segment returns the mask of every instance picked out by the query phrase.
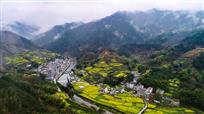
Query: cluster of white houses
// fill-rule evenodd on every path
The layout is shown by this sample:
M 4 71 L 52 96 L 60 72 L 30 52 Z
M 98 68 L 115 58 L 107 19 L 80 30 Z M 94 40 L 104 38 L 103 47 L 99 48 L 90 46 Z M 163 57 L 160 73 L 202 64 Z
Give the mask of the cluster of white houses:
M 118 88 L 111 88 L 105 87 L 101 87 L 100 92 L 102 94 L 107 94 L 114 95 L 120 93 L 124 93 L 125 92 L 125 88 L 124 87 Z
M 127 90 L 125 89 L 131 90 L 135 92 L 135 96 L 137 97 L 141 97 L 145 99 L 145 100 L 151 102 L 160 103 L 162 102 L 153 99 L 154 94 L 153 91 L 153 87 L 149 87 L 145 88 L 144 85 L 140 84 L 141 83 L 137 84 L 137 80 L 140 75 L 140 73 L 134 72 L 131 73 L 135 75 L 134 76 L 133 81 L 132 81 L 128 83 L 122 83 L 122 86 L 119 88 L 111 88 L 99 86 L 101 87 L 100 92 L 100 93 L 104 94 L 108 94 L 113 95 L 120 93 L 123 93 Z M 179 100 L 178 99 L 174 99 L 164 96 L 164 90 L 160 89 L 158 89 L 156 90 L 156 94 L 157 94 L 161 95 L 162 99 L 162 101 L 168 102 L 166 103 L 165 104 L 172 106 L 179 106 L 180 104 Z
M 133 81 L 132 81 L 128 83 L 120 83 L 123 85 L 119 88 L 115 88 L 101 87 L 100 92 L 103 94 L 109 94 L 114 95 L 116 94 L 125 92 L 125 89 L 128 89 L 134 91 L 136 93 L 135 96 L 140 97 L 146 98 L 146 100 L 149 100 L 149 98 L 153 91 L 153 88 L 151 87 L 146 88 L 141 84 L 137 84 L 137 81 L 139 77 L 141 74 L 137 72 L 133 71 L 130 73 L 132 73 L 134 77 L 133 76 Z
M 53 61 L 51 61 L 46 64 L 40 65 L 37 70 L 39 72 L 48 76 L 46 78 L 49 80 L 53 80 L 57 74 L 59 74 L 61 72 L 66 68 L 67 64 L 71 63 L 70 62 L 69 59 L 56 59 Z
M 77 77 L 73 72 L 74 71 L 65 71 L 65 74 L 63 75 L 67 75 L 67 79 L 70 83 L 75 82 L 81 81 L 79 80 L 81 79 Z
M 130 89 L 136 93 L 135 96 L 140 97 L 146 98 L 146 100 L 149 100 L 151 93 L 152 95 L 153 89 L 152 87 L 145 88 L 142 84 L 133 85 L 133 86 L 128 83 L 125 85 L 123 85 L 119 88 L 112 88 L 99 86 L 101 87 L 100 92 L 102 94 L 107 94 L 114 95 L 119 93 L 123 93 L 127 90 L 125 89 Z
M 145 88 L 144 85 L 140 84 L 137 84 L 137 82 L 138 78 L 142 75 L 141 74 L 135 71 L 130 72 L 132 73 L 134 77 L 133 76 L 133 81 L 125 84 L 126 86 L 126 88 L 130 89 L 134 91 L 135 91 L 136 95 L 135 93 L 135 96 L 140 97 L 142 97 L 146 99 L 147 100 L 149 100 L 150 96 L 151 95 L 153 91 L 153 87 L 151 87 Z

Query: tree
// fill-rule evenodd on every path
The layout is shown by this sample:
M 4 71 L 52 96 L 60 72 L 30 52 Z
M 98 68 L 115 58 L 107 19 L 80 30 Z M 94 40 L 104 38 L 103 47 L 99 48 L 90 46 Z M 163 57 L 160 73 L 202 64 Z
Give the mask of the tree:
M 74 95 L 74 88 L 70 81 L 67 79 L 67 83 L 66 86 L 67 86 L 65 90 L 65 91 L 69 96 L 70 97 L 72 98 Z
M 192 63 L 194 67 L 200 70 L 204 69 L 204 52 L 202 53 L 192 61 L 194 62 Z
M 203 110 L 204 104 L 204 91 L 201 89 L 197 89 L 199 88 L 192 90 L 190 90 L 186 88 L 187 89 L 183 89 L 180 94 L 180 99 L 182 104 L 185 105 L 193 106 L 202 110 Z
M 139 73 L 144 73 L 146 69 L 145 66 L 144 66 L 140 64 L 138 64 L 137 68 Z

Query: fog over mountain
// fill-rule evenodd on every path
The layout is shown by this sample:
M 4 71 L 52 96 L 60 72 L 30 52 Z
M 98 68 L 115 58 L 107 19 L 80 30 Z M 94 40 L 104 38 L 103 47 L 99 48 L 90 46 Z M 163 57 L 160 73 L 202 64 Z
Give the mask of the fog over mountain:
M 108 48 L 117 50 L 121 48 L 121 46 L 125 45 L 129 45 L 133 43 L 136 44 L 142 44 L 146 43 L 161 46 L 159 45 L 166 47 L 173 44 L 177 43 L 184 39 L 188 35 L 187 33 L 197 29 L 203 29 L 204 25 L 204 12 L 202 11 L 191 12 L 183 10 L 174 11 L 168 10 L 163 10 L 153 9 L 146 11 L 138 11 L 132 12 L 124 11 L 120 11 L 113 14 L 104 18 L 94 21 L 86 23 L 71 29 L 69 26 L 65 26 L 66 24 L 53 27 L 52 29 L 43 34 L 39 35 L 35 43 L 49 49 L 60 52 L 68 52 L 71 54 L 80 54 L 80 52 L 89 51 L 95 51 L 101 48 Z M 58 30 L 63 27 L 63 30 Z
M 15 22 L 4 25 L 3 26 L 3 30 L 8 31 L 10 31 L 19 35 L 25 38 L 30 39 L 34 38 L 38 33 L 39 35 L 40 29 L 40 27 L 33 25 L 29 25 L 25 23 L 16 21 Z
M 78 22 L 76 21 L 88 22 L 102 18 L 112 14 L 118 11 L 137 11 L 135 10 L 142 11 L 146 11 L 150 9 L 155 8 L 163 10 L 191 10 L 189 11 L 202 10 L 203 8 L 203 0 L 161 0 L 163 1 L 155 0 L 123 0 L 125 1 L 117 0 L 80 0 L 74 1 L 64 0 L 61 2 L 55 2 L 52 0 L 40 0 L 34 1 L 30 0 L 26 0 L 22 3 L 18 3 L 18 0 L 11 2 L 4 0 L 3 5 L 4 6 L 6 7 L 2 7 L 3 11 L 3 19 L 2 19 L 4 23 L 11 23 L 15 21 L 25 22 L 29 24 L 30 25 L 36 25 L 41 27 L 42 31 L 46 31 L 50 29 L 54 25 L 58 25 L 63 24 L 67 22 Z
M 61 37 L 61 35 L 65 32 L 69 30 L 71 30 L 83 24 L 82 22 L 73 22 L 71 23 L 66 23 L 62 25 L 57 25 L 52 28 L 49 30 L 47 32 L 36 35 L 34 39 L 33 40 L 34 42 L 40 46 L 42 46 L 46 44 L 48 44 L 56 40 Z

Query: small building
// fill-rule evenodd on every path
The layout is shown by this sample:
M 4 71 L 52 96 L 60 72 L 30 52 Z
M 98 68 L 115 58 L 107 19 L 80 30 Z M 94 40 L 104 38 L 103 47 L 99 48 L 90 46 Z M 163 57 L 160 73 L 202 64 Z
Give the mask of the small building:
M 103 94 L 105 94 L 109 93 L 109 90 L 106 86 L 105 88 L 101 88 L 100 92 Z
M 164 95 L 162 94 L 164 94 L 164 90 L 163 90 L 159 88 L 156 90 L 156 94 Z
M 124 93 L 125 91 L 125 89 L 123 87 L 120 91 L 120 93 Z
M 157 100 L 153 100 L 154 102 L 155 103 L 160 104 L 161 102 Z
M 179 99 L 172 99 L 170 105 L 173 106 L 180 106 L 180 102 Z
M 144 96 L 144 93 L 145 89 L 143 85 L 141 84 L 139 84 L 135 86 L 134 89 L 136 92 L 136 96 L 140 97 Z
M 109 95 L 115 95 L 116 93 L 116 91 L 115 90 L 111 90 L 109 93 L 111 94 Z
M 137 91 L 143 89 L 145 87 L 143 85 L 139 84 L 135 86 L 134 89 L 135 90 Z
M 145 91 L 146 100 L 148 100 L 149 101 L 151 93 L 153 92 L 153 88 L 152 87 L 148 87 Z
M 139 77 L 134 77 L 133 79 L 133 83 L 135 83 L 136 85 L 138 78 Z
M 153 92 L 153 88 L 152 87 L 148 87 L 145 92 L 145 94 L 149 95 Z
M 128 89 L 133 89 L 134 88 L 134 84 L 132 83 L 127 83 L 126 86 Z

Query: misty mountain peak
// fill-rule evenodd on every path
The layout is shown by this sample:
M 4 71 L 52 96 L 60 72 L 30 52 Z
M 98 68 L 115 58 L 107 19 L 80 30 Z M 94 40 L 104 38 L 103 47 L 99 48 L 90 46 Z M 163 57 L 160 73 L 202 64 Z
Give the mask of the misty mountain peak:
M 12 32 L 24 37 L 28 39 L 32 39 L 35 35 L 37 35 L 40 29 L 41 28 L 35 25 L 30 25 L 26 23 L 18 21 L 16 21 L 5 25 L 4 28 L 4 30 L 12 31 Z

